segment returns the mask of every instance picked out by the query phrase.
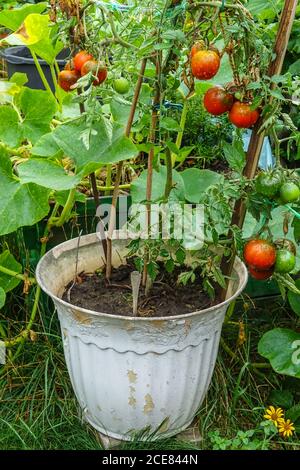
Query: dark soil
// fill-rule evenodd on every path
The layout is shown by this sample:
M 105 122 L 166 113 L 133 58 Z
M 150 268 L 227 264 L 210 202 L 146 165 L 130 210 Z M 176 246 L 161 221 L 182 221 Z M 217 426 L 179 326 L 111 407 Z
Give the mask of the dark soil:
M 70 283 L 66 288 L 63 299 L 73 305 L 94 311 L 116 315 L 128 316 L 132 316 L 132 292 L 130 278 L 130 274 L 134 269 L 132 266 L 124 265 L 113 271 L 111 279 L 111 284 L 107 284 L 105 277 L 103 273 L 81 273 L 78 277 L 76 284 Z M 184 286 L 176 284 L 178 274 L 174 273 L 171 275 L 166 273 L 159 276 L 153 286 L 148 297 L 145 296 L 144 290 L 141 286 L 139 297 L 138 310 L 138 316 L 153 317 L 175 316 L 189 313 L 212 306 L 214 303 L 203 290 L 201 278 L 197 279 L 195 283 Z

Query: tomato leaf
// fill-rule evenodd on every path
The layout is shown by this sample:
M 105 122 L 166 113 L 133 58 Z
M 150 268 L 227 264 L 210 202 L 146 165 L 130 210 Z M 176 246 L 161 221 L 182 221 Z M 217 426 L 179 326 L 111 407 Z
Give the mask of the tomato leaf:
M 242 143 L 238 141 L 237 141 L 232 144 L 226 143 L 228 142 L 223 142 L 224 155 L 230 167 L 230 168 L 239 173 L 242 174 L 244 168 L 246 163 L 246 158 L 245 151 L 244 151 Z
M 300 334 L 288 329 L 276 328 L 263 335 L 258 345 L 258 351 L 260 355 L 266 358 L 270 361 L 272 367 L 277 373 L 300 378 Z
M 58 147 L 68 156 L 73 159 L 77 166 L 79 171 L 89 165 L 90 172 L 94 171 L 100 164 L 107 163 L 113 163 L 132 158 L 137 155 L 137 149 L 130 139 L 125 136 L 123 127 L 116 123 L 111 123 L 108 119 L 104 118 L 92 122 L 87 122 L 87 116 L 82 116 L 57 127 L 53 133 L 53 137 Z M 88 141 L 82 139 L 83 133 L 88 139 Z M 89 135 L 87 136 L 87 131 L 89 131 Z

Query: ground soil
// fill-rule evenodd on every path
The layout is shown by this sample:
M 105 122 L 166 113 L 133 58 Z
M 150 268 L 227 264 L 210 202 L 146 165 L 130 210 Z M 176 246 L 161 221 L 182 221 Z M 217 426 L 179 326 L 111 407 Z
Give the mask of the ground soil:
M 70 283 L 66 288 L 63 299 L 68 302 L 79 307 L 103 313 L 126 316 L 132 316 L 132 292 L 130 278 L 130 273 L 135 269 L 131 266 L 124 265 L 113 271 L 110 284 L 107 284 L 105 277 L 103 273 L 82 273 L 79 275 L 76 283 Z M 140 289 L 138 308 L 138 316 L 153 317 L 160 317 L 181 315 L 186 314 L 212 306 L 214 303 L 203 290 L 201 279 L 197 279 L 194 284 L 190 284 L 187 286 L 177 285 L 176 281 L 179 273 L 170 274 L 166 273 L 158 276 L 147 298 L 143 288 Z

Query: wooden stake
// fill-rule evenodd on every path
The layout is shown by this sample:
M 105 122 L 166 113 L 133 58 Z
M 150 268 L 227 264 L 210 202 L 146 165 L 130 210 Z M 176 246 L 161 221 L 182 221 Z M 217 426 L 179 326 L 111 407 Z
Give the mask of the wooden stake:
M 268 72 L 269 76 L 277 75 L 281 73 L 282 68 L 295 16 L 298 0 L 286 0 L 282 11 L 279 26 L 274 47 L 275 58 L 270 64 Z M 251 180 L 255 177 L 262 148 L 264 142 L 265 132 L 257 133 L 264 122 L 262 116 L 256 124 L 253 130 L 248 148 L 246 164 L 244 171 L 244 176 Z M 236 226 L 242 229 L 246 214 L 246 207 L 244 201 L 238 200 L 235 205 L 232 217 L 231 226 Z M 224 276 L 230 278 L 233 268 L 235 253 L 229 260 L 224 256 L 221 265 L 221 269 Z M 220 302 L 226 299 L 228 285 L 227 281 L 227 288 L 220 291 L 219 296 Z M 232 238 L 232 233 L 228 235 Z M 272 102 L 272 96 L 269 101 Z

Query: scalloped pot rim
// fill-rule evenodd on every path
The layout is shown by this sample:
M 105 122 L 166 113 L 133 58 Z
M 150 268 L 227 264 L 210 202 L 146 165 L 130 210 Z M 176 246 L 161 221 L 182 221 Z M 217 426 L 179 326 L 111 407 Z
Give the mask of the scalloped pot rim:
M 172 321 L 180 319 L 185 319 L 189 318 L 212 311 L 219 307 L 228 305 L 243 292 L 248 280 L 248 272 L 246 267 L 240 258 L 236 257 L 235 264 L 235 271 L 239 277 L 239 284 L 237 289 L 233 295 L 221 303 L 208 308 L 181 315 L 158 317 L 136 317 L 117 315 L 101 312 L 94 311 L 77 306 L 67 302 L 52 292 L 47 286 L 44 280 L 43 272 L 45 265 L 51 258 L 56 259 L 58 258 L 60 254 L 73 251 L 78 246 L 78 238 L 74 238 L 63 243 L 53 248 L 42 257 L 37 266 L 36 271 L 36 275 L 37 283 L 48 296 L 58 303 L 68 308 L 74 308 L 78 311 L 90 316 L 100 317 L 104 317 L 112 319 L 117 319 L 125 321 L 141 322 L 164 321 Z M 99 241 L 98 234 L 89 234 L 81 237 L 81 241 L 85 242 L 80 247 L 95 243 L 97 241 Z M 114 244 L 118 243 L 118 239 L 114 239 Z

